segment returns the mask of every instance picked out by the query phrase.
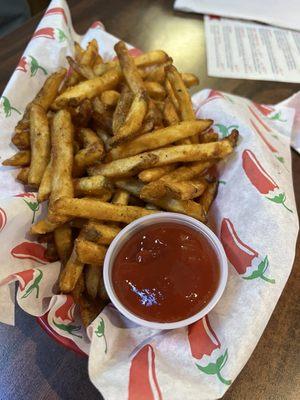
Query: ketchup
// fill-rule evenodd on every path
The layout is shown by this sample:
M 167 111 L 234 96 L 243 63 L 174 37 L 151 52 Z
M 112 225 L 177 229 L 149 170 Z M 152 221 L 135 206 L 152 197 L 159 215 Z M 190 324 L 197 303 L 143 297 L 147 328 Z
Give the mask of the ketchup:
M 175 222 L 157 223 L 146 227 L 133 234 L 121 248 L 116 256 L 112 269 L 112 282 L 116 295 L 126 308 L 136 315 L 148 321 L 163 322 L 174 322 L 188 318 L 203 309 L 213 296 L 217 289 L 220 275 L 218 258 L 213 248 L 206 238 L 191 227 Z

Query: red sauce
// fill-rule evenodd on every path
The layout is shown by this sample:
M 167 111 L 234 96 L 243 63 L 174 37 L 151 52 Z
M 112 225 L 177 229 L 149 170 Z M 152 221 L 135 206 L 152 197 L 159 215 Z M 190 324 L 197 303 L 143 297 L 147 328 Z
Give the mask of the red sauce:
M 112 270 L 112 282 L 116 295 L 126 308 L 138 316 L 148 321 L 163 322 L 173 322 L 188 318 L 204 308 L 216 291 L 220 276 L 218 259 L 213 248 L 206 238 L 195 230 L 183 224 L 172 222 L 158 223 L 144 228 L 132 235 L 119 251 L 115 259 Z

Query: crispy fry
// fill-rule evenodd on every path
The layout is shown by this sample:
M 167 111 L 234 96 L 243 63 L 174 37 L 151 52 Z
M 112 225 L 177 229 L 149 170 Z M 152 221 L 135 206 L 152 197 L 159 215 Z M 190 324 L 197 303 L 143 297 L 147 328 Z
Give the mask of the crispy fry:
M 89 296 L 94 299 L 96 298 L 99 284 L 99 281 L 101 277 L 101 269 L 100 271 L 101 266 L 97 264 L 90 264 L 85 267 L 85 279 L 86 289 Z
M 74 245 L 71 255 L 64 268 L 61 273 L 59 280 L 59 285 L 61 292 L 65 293 L 69 293 L 70 292 L 75 288 L 76 284 L 82 273 L 84 265 L 84 263 L 80 262 L 77 256 L 76 247 L 76 245 Z
M 204 131 L 210 127 L 213 121 L 211 120 L 199 120 L 195 121 L 185 121 L 169 127 L 157 130 L 153 132 L 142 135 L 128 143 L 119 146 L 111 150 L 106 160 L 114 160 L 135 155 L 140 153 L 168 145 L 181 139 L 187 138 L 200 133 Z
M 116 134 L 124 123 L 131 106 L 134 97 L 133 93 L 129 90 L 128 86 L 124 85 L 119 99 L 115 110 L 113 115 L 112 126 L 112 131 Z
M 106 245 L 110 244 L 115 237 L 120 231 L 121 229 L 115 226 L 109 225 L 105 225 L 96 221 L 89 221 L 85 226 L 83 229 L 83 237 L 87 240 L 91 242 L 94 242 L 98 244 L 102 244 Z M 127 193 L 129 192 L 122 191 L 122 192 Z
M 76 238 L 75 244 L 77 256 L 79 260 L 85 264 L 100 264 L 103 262 L 107 249 L 103 246 L 86 240 L 81 238 Z
M 187 88 L 189 88 L 193 86 L 195 86 L 199 84 L 199 79 L 192 73 L 182 73 L 181 76 L 184 83 Z
M 12 143 L 20 150 L 26 150 L 30 149 L 30 134 L 29 129 L 25 130 L 16 131 L 13 137 L 12 138 Z
M 139 93 L 135 96 L 127 116 L 123 124 L 116 133 L 110 140 L 109 142 L 111 146 L 115 146 L 136 136 L 139 132 L 142 126 L 143 121 L 147 111 L 147 101 L 143 92 Z
M 101 100 L 106 106 L 110 106 L 111 107 L 116 106 L 118 102 L 120 97 L 120 93 L 118 91 L 114 90 L 106 90 L 108 91 L 104 91 L 101 95 Z
M 64 265 L 67 260 L 68 260 L 71 254 L 73 246 L 72 233 L 71 227 L 66 224 L 60 226 L 54 230 L 54 240 L 59 257 L 59 258 Z
M 206 216 L 208 212 L 213 201 L 217 194 L 218 188 L 218 181 L 214 181 L 214 182 L 209 183 L 207 188 L 204 192 L 202 196 L 200 198 L 200 203 L 202 207 L 205 214 Z
M 141 181 L 145 183 L 147 183 L 155 181 L 159 179 L 164 175 L 172 171 L 176 168 L 176 164 L 170 164 L 172 165 L 168 165 L 161 167 L 156 167 L 144 170 L 145 171 L 140 172 L 138 176 Z
M 25 150 L 17 153 L 11 157 L 7 159 L 2 162 L 2 165 L 7 166 L 15 166 L 24 167 L 30 165 L 31 156 L 31 152 L 29 150 Z
M 158 129 L 162 127 L 162 114 L 152 99 L 149 99 L 148 110 L 144 120 L 143 125 L 141 129 L 141 133 L 145 133 L 149 132 L 154 129 Z
M 65 198 L 57 201 L 55 205 L 55 208 L 58 213 L 68 216 L 86 218 L 98 220 L 103 220 L 128 223 L 142 216 L 144 216 L 153 213 L 140 207 L 115 205 L 97 200 L 99 199 L 87 198 L 76 199 Z
M 50 132 L 46 113 L 42 107 L 34 103 L 31 108 L 30 115 L 30 130 L 31 152 L 31 161 L 29 170 L 28 183 L 32 185 L 38 186 L 41 182 L 44 172 L 50 159 Z
M 128 204 L 130 195 L 129 194 L 126 190 L 118 189 L 115 193 L 113 197 L 112 202 L 114 204 L 122 205 L 126 205 Z
M 28 183 L 29 167 L 24 167 L 26 168 L 21 168 L 21 169 L 18 174 L 16 178 L 18 180 L 24 184 L 25 185 L 29 184 Z
M 102 176 L 93 176 L 91 177 L 86 177 L 73 180 L 74 189 L 76 196 L 84 196 L 82 195 L 91 196 L 101 196 L 107 194 L 110 199 L 112 192 L 112 186 L 109 180 Z
M 218 139 L 218 134 L 212 131 L 209 131 L 204 133 L 200 136 L 199 137 L 199 143 L 203 143 L 216 142 Z
M 112 133 L 111 128 L 112 122 L 112 118 L 111 113 L 107 111 L 109 110 L 107 108 L 97 96 L 96 98 L 94 98 L 92 102 L 93 106 L 93 117 L 96 123 L 107 132 Z
M 54 232 L 54 230 L 58 228 L 61 224 L 62 223 L 53 223 L 46 218 L 42 220 L 41 220 L 30 227 L 30 234 L 34 235 L 37 234 L 45 234 L 50 232 Z
M 218 159 L 223 158 L 228 155 L 233 151 L 233 146 L 228 138 L 218 142 L 202 144 L 183 145 L 170 147 L 143 153 L 141 154 L 126 158 L 113 161 L 109 163 L 89 168 L 89 173 L 92 175 L 101 175 L 113 178 L 131 176 L 144 169 L 156 166 L 162 166 L 178 162 L 203 161 L 207 161 L 213 159 Z
M 165 182 L 164 184 L 167 190 L 171 195 L 173 197 L 183 200 L 190 200 L 200 196 L 203 193 L 207 186 L 207 182 L 203 179 L 197 179 L 188 181 L 172 182 Z
M 68 56 L 66 57 L 69 64 L 73 71 L 73 73 L 75 72 L 81 77 L 76 78 L 77 82 L 76 83 L 80 81 L 80 78 L 91 79 L 95 78 L 96 76 L 94 73 L 92 68 L 88 65 L 81 64 L 80 62 L 76 62 L 72 57 Z M 74 82 L 74 77 L 73 80 Z
M 179 104 L 174 92 L 174 91 L 170 82 L 167 78 L 165 81 L 165 88 L 169 98 L 175 108 L 176 111 L 179 112 Z
M 171 126 L 177 124 L 180 120 L 177 113 L 176 109 L 173 103 L 170 99 L 171 98 L 167 97 L 164 104 L 163 115 L 164 121 L 166 125 Z
M 104 90 L 114 89 L 119 82 L 121 78 L 121 71 L 116 69 L 112 69 L 103 75 L 103 76 L 81 82 L 75 86 L 69 88 L 64 92 L 57 97 L 51 107 L 55 110 L 68 106 L 76 106 L 82 102 L 86 98 L 90 99 L 101 94 Z
M 156 100 L 163 100 L 166 96 L 166 92 L 164 88 L 160 83 L 153 81 L 145 81 L 144 84 L 149 96 L 153 99 Z
M 33 104 L 37 104 L 44 108 L 44 110 L 48 110 L 51 104 L 52 104 L 58 93 L 59 88 L 66 74 L 66 69 L 64 68 L 59 69 L 59 70 L 48 77 L 40 91 L 38 93 L 36 97 L 33 101 Z
M 84 99 L 78 107 L 74 109 L 70 108 L 72 115 L 72 121 L 74 125 L 81 127 L 86 127 L 88 124 L 91 118 L 93 110 L 91 100 L 87 99 Z
M 96 131 L 97 136 L 101 139 L 104 145 L 105 151 L 107 152 L 111 150 L 111 148 L 109 144 L 110 135 L 102 129 L 101 128 L 97 128 Z
M 76 61 L 80 61 L 82 56 L 83 56 L 84 51 L 78 42 L 75 41 L 74 44 L 74 56 Z
M 54 204 L 56 200 L 62 197 L 73 197 L 74 194 L 72 178 L 73 158 L 73 126 L 71 121 L 71 117 L 69 112 L 65 110 L 60 110 L 53 118 L 51 142 L 52 146 L 51 154 L 52 162 L 52 173 L 51 192 L 48 213 L 49 220 L 53 222 L 65 222 L 66 217 L 57 215 L 54 211 Z
M 44 172 L 41 182 L 39 186 L 37 198 L 38 202 L 42 202 L 48 199 L 50 195 L 52 186 L 52 165 L 51 160 L 50 160 Z

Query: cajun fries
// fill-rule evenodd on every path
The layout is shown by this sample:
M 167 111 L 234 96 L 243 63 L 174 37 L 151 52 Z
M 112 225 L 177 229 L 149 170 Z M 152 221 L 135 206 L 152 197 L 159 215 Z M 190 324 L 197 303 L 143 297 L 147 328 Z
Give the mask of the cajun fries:
M 215 122 L 209 119 L 197 119 L 192 104 L 188 88 L 199 83 L 198 78 L 192 74 L 179 72 L 173 64 L 173 60 L 163 50 L 156 50 L 132 57 L 124 42 L 115 44 L 116 60 L 105 62 L 100 55 L 96 40 L 92 40 L 85 50 L 76 42 L 73 57 L 67 57 L 71 70 L 66 78 L 66 69 L 61 69 L 48 78 L 35 98 L 27 105 L 23 117 L 16 125 L 12 140 L 18 151 L 14 156 L 4 161 L 3 165 L 19 167 L 17 179 L 36 190 L 38 203 L 48 200 L 48 214 L 31 227 L 30 234 L 37 236 L 37 240 L 47 246 L 46 254 L 51 261 L 60 260 L 62 268 L 59 280 L 59 288 L 62 293 L 70 293 L 79 307 L 84 326 L 88 326 L 109 300 L 103 283 L 102 268 L 107 248 L 125 225 L 138 218 L 154 213 L 166 211 L 177 212 L 191 216 L 205 223 L 212 203 L 217 193 L 218 181 L 214 178 L 211 168 L 234 151 L 239 134 L 235 129 L 221 141 L 212 127 Z

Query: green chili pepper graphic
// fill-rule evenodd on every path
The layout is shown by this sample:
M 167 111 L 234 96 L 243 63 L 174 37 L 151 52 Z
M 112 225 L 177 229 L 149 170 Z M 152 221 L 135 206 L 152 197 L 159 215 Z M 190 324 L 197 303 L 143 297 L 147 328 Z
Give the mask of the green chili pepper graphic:
M 36 212 L 39 210 L 39 203 L 37 202 L 31 202 L 27 201 L 24 199 L 23 199 L 24 201 L 33 212 L 32 224 L 34 223 L 35 217 Z
M 0 97 L 3 99 L 3 107 L 5 115 L 5 117 L 7 117 L 11 116 L 12 111 L 14 111 L 18 113 L 18 114 L 22 114 L 21 113 L 19 110 L 12 106 L 8 98 L 4 96 Z
M 26 290 L 24 294 L 21 298 L 26 298 L 32 293 L 35 288 L 36 290 L 36 298 L 38 298 L 39 294 L 39 284 L 41 281 L 43 276 L 43 272 L 39 269 L 36 270 L 39 272 L 39 275 L 35 278 L 33 282 Z
M 251 275 L 246 277 L 243 277 L 243 279 L 248 280 L 257 279 L 255 278 L 260 278 L 267 282 L 274 284 L 275 283 L 275 279 L 272 279 L 265 276 L 264 273 L 267 269 L 269 265 L 268 257 L 266 255 L 265 257 L 260 263 L 258 266 L 257 270 L 253 271 Z
M 53 319 L 52 321 L 55 326 L 59 329 L 64 331 L 70 334 L 79 338 L 82 338 L 82 335 L 79 335 L 73 332 L 75 332 L 80 331 L 81 327 L 82 326 L 68 325 L 57 323 Z
M 217 375 L 218 379 L 224 384 L 226 385 L 230 385 L 231 384 L 231 380 L 227 380 L 221 375 L 221 371 L 222 369 L 225 365 L 228 359 L 228 350 L 226 349 L 225 353 L 219 357 L 216 361 L 216 363 L 209 363 L 207 366 L 203 367 L 197 364 L 196 365 L 199 370 L 209 375 Z
M 61 29 L 57 28 L 58 34 L 58 38 L 59 42 L 63 42 L 63 41 L 67 40 L 67 36 L 66 35 Z
M 40 69 L 46 76 L 47 74 L 47 73 L 46 69 L 39 65 L 37 59 L 32 56 L 29 56 L 31 60 L 30 68 L 31 76 L 31 77 L 35 76 L 38 70 Z
M 238 129 L 238 127 L 237 125 L 233 125 L 227 126 L 220 124 L 216 124 L 213 126 L 216 126 L 219 130 L 223 138 L 227 136 L 228 136 L 233 129 Z
M 272 116 L 268 118 L 271 120 L 273 120 L 281 122 L 285 122 L 288 120 L 285 120 L 281 119 L 281 111 L 278 112 Z
M 100 316 L 101 321 L 99 323 L 95 332 L 96 336 L 100 338 L 103 337 L 105 344 L 105 353 L 107 353 L 107 341 L 105 335 L 105 325 L 104 321 Z

